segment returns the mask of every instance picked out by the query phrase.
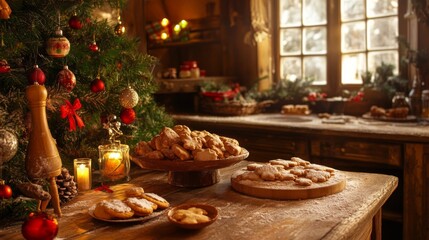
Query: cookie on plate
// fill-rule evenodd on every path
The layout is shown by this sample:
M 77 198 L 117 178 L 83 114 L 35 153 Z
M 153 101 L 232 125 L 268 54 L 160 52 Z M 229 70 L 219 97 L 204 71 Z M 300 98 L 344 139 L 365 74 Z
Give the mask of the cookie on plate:
M 142 197 L 145 199 L 154 203 L 161 209 L 165 209 L 169 207 L 169 205 L 170 205 L 168 201 L 162 197 L 154 193 L 144 193 Z
M 132 217 L 134 215 L 134 211 L 126 204 L 122 201 L 117 199 L 112 199 L 110 200 L 103 200 L 101 204 L 104 208 L 105 212 L 107 213 L 114 218 L 124 219 L 128 219 Z
M 142 198 L 131 197 L 127 199 L 124 202 L 134 211 L 135 215 L 140 216 L 146 216 L 152 213 L 154 209 L 152 208 L 153 203 L 147 200 Z

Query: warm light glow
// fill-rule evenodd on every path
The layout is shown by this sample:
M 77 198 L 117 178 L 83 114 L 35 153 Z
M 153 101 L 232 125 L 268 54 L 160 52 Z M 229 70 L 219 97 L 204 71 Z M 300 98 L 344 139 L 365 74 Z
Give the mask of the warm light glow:
M 182 29 L 186 28 L 188 24 L 189 23 L 185 20 L 181 20 L 179 24 Z
M 125 166 L 122 160 L 122 153 L 120 152 L 113 151 L 111 152 L 107 152 L 104 156 L 104 162 L 105 160 L 103 174 L 106 176 L 108 176 L 125 175 Z
M 168 34 L 164 32 L 161 34 L 161 39 L 166 40 L 168 38 Z
M 178 24 L 176 24 L 173 29 L 176 34 L 179 34 L 181 30 L 181 26 Z
M 165 27 L 169 24 L 169 20 L 167 18 L 163 18 L 161 21 L 161 25 L 164 27 Z
M 84 164 L 79 164 L 77 170 L 77 177 L 76 175 L 77 180 L 78 190 L 87 190 L 91 189 L 90 175 L 90 171 L 89 167 Z

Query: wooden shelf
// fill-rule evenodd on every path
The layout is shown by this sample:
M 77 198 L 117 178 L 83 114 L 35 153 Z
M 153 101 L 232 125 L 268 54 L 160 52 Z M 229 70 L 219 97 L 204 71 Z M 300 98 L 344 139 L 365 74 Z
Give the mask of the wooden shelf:
M 219 43 L 221 42 L 217 39 L 195 39 L 194 40 L 175 42 L 169 42 L 157 44 L 152 44 L 148 46 L 148 48 L 149 50 L 165 48 L 182 47 L 191 46 L 200 44 Z
M 213 82 L 224 83 L 236 81 L 234 77 L 222 76 L 207 76 L 200 78 L 188 78 L 166 79 L 157 79 L 159 86 L 159 91 L 156 93 L 193 93 L 198 92 L 200 84 L 204 82 Z

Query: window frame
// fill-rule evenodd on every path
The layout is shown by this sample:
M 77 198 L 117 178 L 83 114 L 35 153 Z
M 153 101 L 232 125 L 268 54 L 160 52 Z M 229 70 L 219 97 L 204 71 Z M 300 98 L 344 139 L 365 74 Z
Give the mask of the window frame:
M 341 0 L 327 0 L 327 55 L 327 85 L 315 85 L 314 87 L 326 93 L 330 96 L 339 95 L 343 90 L 356 91 L 362 87 L 362 84 L 347 84 L 345 85 L 341 83 L 341 18 L 340 14 L 341 6 Z M 276 83 L 280 80 L 280 31 L 279 0 L 272 0 L 273 9 L 272 19 L 273 27 L 273 32 L 272 36 L 274 66 L 273 78 Z M 398 0 L 398 30 L 399 36 L 404 36 L 408 38 L 407 24 L 407 20 L 404 16 L 407 9 L 407 2 L 405 1 Z M 407 67 L 403 67 L 398 63 L 399 68 L 398 71 L 401 76 L 407 78 L 408 76 L 408 72 Z M 399 51 L 399 61 L 402 59 L 401 51 Z M 301 51 L 300 58 L 304 56 Z

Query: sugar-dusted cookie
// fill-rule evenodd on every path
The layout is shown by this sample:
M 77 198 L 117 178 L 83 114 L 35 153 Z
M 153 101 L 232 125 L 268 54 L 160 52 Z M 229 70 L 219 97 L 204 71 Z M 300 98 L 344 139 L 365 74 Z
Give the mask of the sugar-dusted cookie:
M 328 167 L 317 164 L 310 164 L 306 166 L 305 165 L 305 169 L 313 169 L 317 170 L 326 171 L 330 173 L 331 173 L 331 176 L 335 171 L 335 169 Z
M 134 215 L 134 211 L 126 204 L 122 201 L 117 199 L 113 199 L 109 200 L 104 200 L 100 203 L 104 206 L 104 210 L 111 216 L 115 218 L 123 219 L 127 219 L 132 217 Z
M 309 169 L 304 170 L 306 171 L 305 177 L 309 179 L 314 182 L 324 182 L 328 180 L 331 176 L 329 172 L 321 170 Z
M 311 182 L 313 181 L 307 178 L 303 178 L 299 177 L 301 178 L 296 178 L 295 181 L 296 184 L 302 186 L 308 186 L 312 185 L 313 182 Z
M 144 189 L 141 187 L 140 187 L 134 186 L 136 187 L 132 187 L 125 189 L 125 191 L 124 192 L 126 197 L 142 197 L 142 196 L 144 193 Z
M 113 216 L 112 216 L 105 211 L 105 207 L 103 206 L 103 202 L 98 202 L 100 203 L 97 203 L 93 213 L 94 214 L 96 218 L 110 220 L 108 219 L 113 219 Z
M 140 216 L 146 216 L 152 213 L 154 209 L 152 207 L 153 203 L 147 200 L 142 198 L 130 197 L 131 198 L 127 198 L 124 202 L 134 211 L 135 215 Z
M 159 208 L 162 209 L 168 208 L 170 204 L 169 203 L 167 200 L 160 196 L 154 193 L 145 193 L 144 195 L 143 193 L 143 198 L 147 199 L 147 200 L 152 202 L 158 205 Z

